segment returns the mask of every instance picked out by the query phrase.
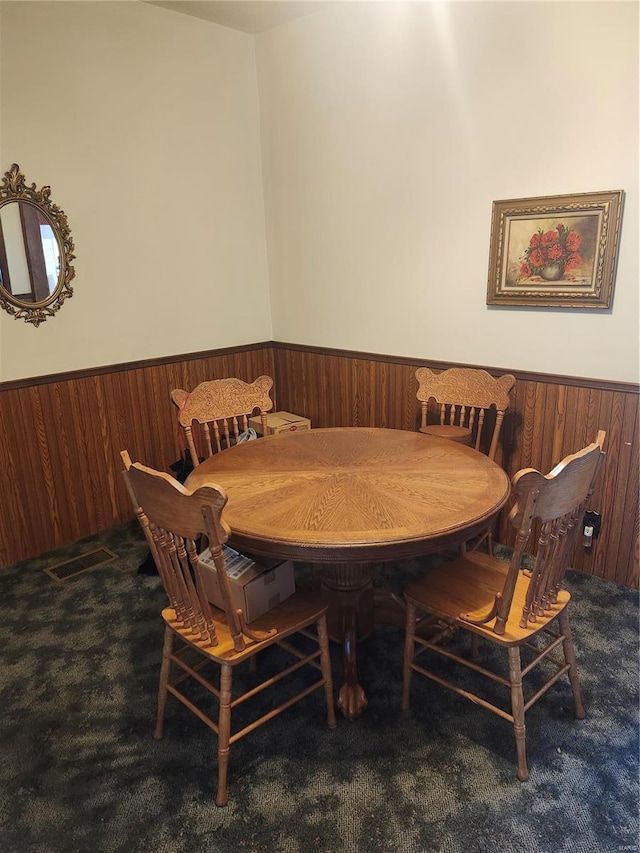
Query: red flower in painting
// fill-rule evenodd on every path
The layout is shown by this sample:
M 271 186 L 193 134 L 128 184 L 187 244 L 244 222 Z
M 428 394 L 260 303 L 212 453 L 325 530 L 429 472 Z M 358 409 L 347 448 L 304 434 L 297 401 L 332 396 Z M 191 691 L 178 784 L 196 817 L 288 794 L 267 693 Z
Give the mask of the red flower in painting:
M 562 223 L 558 223 L 555 228 L 544 231 L 540 228 L 530 236 L 529 244 L 521 258 L 520 279 L 536 276 L 549 280 L 558 280 L 567 272 L 575 269 L 581 264 L 582 259 L 578 252 L 582 241 L 580 235 L 566 226 Z
M 545 262 L 545 253 L 540 249 L 536 247 L 529 255 L 528 259 L 530 264 L 532 268 L 541 267 Z
M 566 239 L 566 246 L 568 251 L 572 253 L 577 252 L 580 247 L 581 243 L 581 239 L 580 235 L 575 232 L 568 232 Z

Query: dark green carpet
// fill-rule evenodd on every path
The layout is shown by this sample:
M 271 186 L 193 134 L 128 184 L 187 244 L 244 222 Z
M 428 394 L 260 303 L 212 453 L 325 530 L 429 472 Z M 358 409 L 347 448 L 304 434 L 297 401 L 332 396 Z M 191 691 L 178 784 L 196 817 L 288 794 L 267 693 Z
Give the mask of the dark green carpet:
M 205 851 L 418 851 L 534 853 L 638 851 L 638 597 L 633 591 L 583 575 L 570 574 L 573 626 L 587 719 L 574 720 L 569 682 L 563 679 L 526 715 L 530 782 L 518 783 L 511 725 L 424 679 L 414 679 L 411 712 L 400 713 L 402 633 L 386 626 L 359 647 L 359 675 L 370 701 L 365 714 L 352 725 L 340 718 L 336 731 L 325 728 L 321 693 L 316 693 L 232 747 L 229 772 L 230 804 L 225 810 L 215 807 L 216 762 L 214 734 L 170 697 L 164 740 L 155 742 L 152 735 L 163 628 L 159 613 L 164 597 L 157 578 L 136 574 L 147 549 L 134 523 L 78 544 L 70 553 L 83 553 L 98 543 L 115 549 L 121 559 L 62 583 L 54 583 L 42 570 L 61 559 L 58 553 L 0 571 L 2 609 L 0 851 L 42 853 Z M 381 570 L 378 582 L 397 586 L 398 565 Z M 405 580 L 428 565 L 426 561 L 401 564 Z M 336 681 L 341 670 L 340 649 L 333 647 Z

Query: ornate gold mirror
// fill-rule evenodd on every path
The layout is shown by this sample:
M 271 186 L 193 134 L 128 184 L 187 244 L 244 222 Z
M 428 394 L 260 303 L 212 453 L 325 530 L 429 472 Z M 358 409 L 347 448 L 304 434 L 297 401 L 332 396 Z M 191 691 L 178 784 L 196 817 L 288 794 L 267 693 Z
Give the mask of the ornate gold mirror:
M 35 183 L 28 186 L 16 163 L 5 174 L 0 187 L 0 306 L 15 317 L 37 326 L 55 313 L 66 299 L 74 294 L 70 282 L 76 274 L 71 263 L 74 247 L 65 213 L 50 200 L 51 189 L 48 185 L 37 191 Z

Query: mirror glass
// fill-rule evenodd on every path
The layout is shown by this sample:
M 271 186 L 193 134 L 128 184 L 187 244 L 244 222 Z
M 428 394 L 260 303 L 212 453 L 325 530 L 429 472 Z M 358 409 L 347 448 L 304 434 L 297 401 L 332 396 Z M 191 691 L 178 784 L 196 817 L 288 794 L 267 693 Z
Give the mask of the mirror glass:
M 60 247 L 51 223 L 46 215 L 34 205 L 21 201 L 12 201 L 0 208 L 0 283 L 7 292 L 21 301 L 32 303 L 48 299 L 56 291 L 60 272 Z
M 73 291 L 69 284 L 75 272 L 70 264 L 74 248 L 65 214 L 60 208 L 51 203 L 49 186 L 37 191 L 35 185 L 28 186 L 15 163 L 4 177 L 0 191 L 0 305 L 17 318 L 37 326 L 57 311 L 66 298 L 70 297 Z

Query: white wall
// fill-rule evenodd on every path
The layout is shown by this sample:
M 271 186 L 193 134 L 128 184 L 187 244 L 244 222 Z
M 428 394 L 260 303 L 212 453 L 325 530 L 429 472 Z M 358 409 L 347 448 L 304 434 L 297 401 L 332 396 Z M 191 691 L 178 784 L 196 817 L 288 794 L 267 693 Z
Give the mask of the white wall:
M 74 296 L 38 330 L 0 311 L 0 381 L 271 339 L 333 347 L 623 381 L 638 380 L 638 6 L 635 2 L 443 3 L 346 3 L 254 37 L 139 2 L 0 2 L 0 173 L 17 161 L 30 182 L 52 185 L 52 199 L 66 211 L 76 246 Z M 617 283 L 611 312 L 490 308 L 485 305 L 492 200 L 496 199 L 624 188 L 626 200 Z M 264 225 L 267 210 L 268 270 Z
M 252 36 L 138 2 L 1 2 L 0 7 L 0 172 L 17 162 L 29 183 L 52 185 L 52 200 L 65 210 L 76 248 L 74 293 L 57 314 L 37 329 L 0 311 L 0 381 L 266 340 L 272 337 L 269 309 L 254 44 Z
M 639 372 L 638 163 L 638 4 L 609 2 L 459 3 L 363 3 L 348 3 L 257 36 L 257 52 L 273 330 L 277 340 L 406 356 L 624 381 L 637 381 Z M 619 189 L 627 191 L 618 272 L 612 311 L 490 308 L 485 304 L 492 200 Z

